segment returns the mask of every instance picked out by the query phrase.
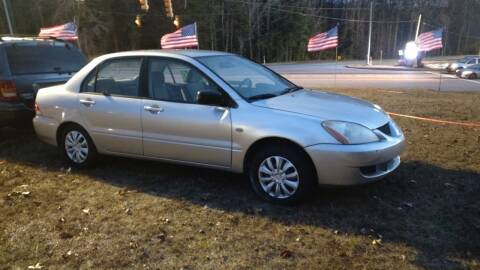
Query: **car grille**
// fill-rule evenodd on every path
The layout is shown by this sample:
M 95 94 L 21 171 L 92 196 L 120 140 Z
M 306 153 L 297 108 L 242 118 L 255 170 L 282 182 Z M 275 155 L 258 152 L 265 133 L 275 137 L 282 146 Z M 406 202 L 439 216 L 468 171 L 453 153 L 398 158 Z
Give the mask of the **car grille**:
M 383 133 L 387 135 L 391 136 L 391 134 L 390 123 L 386 123 L 386 124 L 378 128 L 377 129 L 381 131 Z

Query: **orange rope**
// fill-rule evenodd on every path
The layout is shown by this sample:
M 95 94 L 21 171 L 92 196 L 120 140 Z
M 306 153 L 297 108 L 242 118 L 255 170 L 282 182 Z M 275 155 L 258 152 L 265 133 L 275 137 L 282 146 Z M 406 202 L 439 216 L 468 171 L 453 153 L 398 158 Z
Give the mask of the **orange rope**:
M 389 112 L 387 113 L 391 115 L 397 116 L 414 119 L 432 122 L 436 123 L 447 124 L 458 125 L 472 127 L 480 127 L 480 123 L 476 123 L 462 122 L 451 121 L 436 119 L 421 117 L 414 116 L 401 114 Z

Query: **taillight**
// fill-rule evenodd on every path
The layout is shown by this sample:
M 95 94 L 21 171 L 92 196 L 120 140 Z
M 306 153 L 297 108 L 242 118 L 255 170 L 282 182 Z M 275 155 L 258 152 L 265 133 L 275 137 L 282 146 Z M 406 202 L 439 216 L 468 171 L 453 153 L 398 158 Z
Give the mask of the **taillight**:
M 18 100 L 18 97 L 15 84 L 13 81 L 0 81 L 0 100 L 7 101 L 13 101 Z
M 40 108 L 37 102 L 36 101 L 34 106 L 35 110 L 35 113 L 38 115 L 40 115 L 41 111 L 40 112 Z

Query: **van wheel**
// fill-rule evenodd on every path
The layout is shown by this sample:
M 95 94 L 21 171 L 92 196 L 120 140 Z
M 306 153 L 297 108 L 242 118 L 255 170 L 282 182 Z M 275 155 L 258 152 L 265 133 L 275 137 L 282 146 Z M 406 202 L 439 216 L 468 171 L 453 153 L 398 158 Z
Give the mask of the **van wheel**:
M 248 171 L 251 184 L 255 192 L 263 199 L 270 202 L 278 204 L 292 204 L 305 199 L 309 197 L 317 187 L 317 182 L 314 168 L 309 159 L 304 152 L 294 147 L 287 145 L 273 145 L 263 148 L 254 154 Z
M 87 167 L 92 165 L 96 159 L 98 154 L 94 144 L 87 132 L 82 128 L 78 126 L 74 125 L 70 125 L 65 128 L 62 133 L 61 143 L 62 151 L 64 157 L 70 165 L 74 167 L 81 168 Z

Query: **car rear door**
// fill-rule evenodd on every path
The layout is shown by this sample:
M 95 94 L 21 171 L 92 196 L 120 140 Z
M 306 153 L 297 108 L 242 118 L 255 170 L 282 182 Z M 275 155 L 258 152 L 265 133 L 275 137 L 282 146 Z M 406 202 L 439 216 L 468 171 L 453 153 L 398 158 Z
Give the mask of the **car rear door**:
M 194 67 L 187 63 L 165 58 L 150 58 L 148 65 L 148 97 L 143 102 L 142 116 L 143 142 L 144 155 L 150 157 L 227 168 L 231 166 L 231 117 L 229 108 L 196 104 L 196 94 L 198 90 L 221 91 L 217 86 Z
M 144 153 L 142 148 L 141 115 L 142 100 L 139 94 L 140 74 L 142 63 L 142 57 L 130 57 L 126 58 L 118 58 L 109 60 L 99 65 L 99 67 L 89 74 L 83 83 L 82 90 L 78 95 L 78 101 L 82 118 L 90 134 L 93 138 L 99 151 L 108 153 L 140 156 Z

